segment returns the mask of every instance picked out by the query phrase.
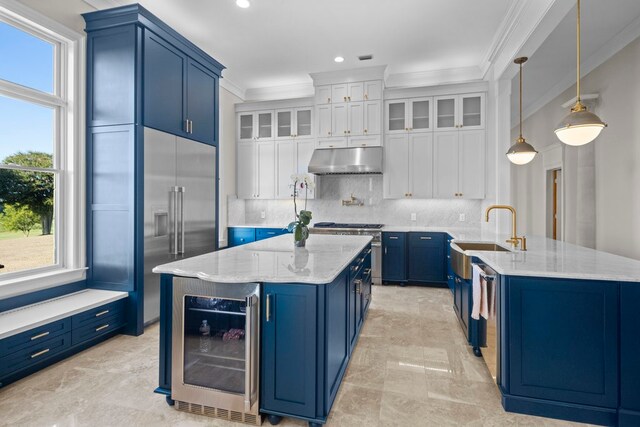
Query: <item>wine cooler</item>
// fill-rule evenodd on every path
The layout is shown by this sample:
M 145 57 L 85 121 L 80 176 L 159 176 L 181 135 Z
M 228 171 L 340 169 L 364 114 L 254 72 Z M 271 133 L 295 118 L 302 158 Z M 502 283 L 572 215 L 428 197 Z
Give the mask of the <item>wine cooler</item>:
M 260 425 L 259 406 L 259 306 L 259 283 L 235 284 L 215 283 L 189 278 L 174 278 L 173 295 L 172 352 L 172 398 L 179 410 L 256 425 Z

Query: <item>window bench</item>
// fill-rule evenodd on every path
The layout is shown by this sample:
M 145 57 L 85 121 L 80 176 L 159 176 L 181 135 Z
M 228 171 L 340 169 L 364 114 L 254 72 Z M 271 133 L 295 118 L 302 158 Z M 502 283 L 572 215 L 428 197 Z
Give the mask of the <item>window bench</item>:
M 118 333 L 126 323 L 125 310 L 125 302 L 129 293 L 103 290 L 87 289 L 78 292 L 0 313 L 0 388 L 8 384 L 93 345 Z

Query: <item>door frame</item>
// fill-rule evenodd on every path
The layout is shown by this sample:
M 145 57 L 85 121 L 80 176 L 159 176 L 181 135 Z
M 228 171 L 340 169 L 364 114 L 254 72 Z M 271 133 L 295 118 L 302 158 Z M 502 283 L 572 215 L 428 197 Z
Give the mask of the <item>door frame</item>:
M 553 176 L 553 171 L 561 170 L 559 186 L 561 187 L 559 204 L 560 218 L 555 219 L 560 223 L 560 234 L 556 240 L 565 241 L 565 188 L 565 178 L 566 174 L 564 170 L 564 149 L 558 142 L 541 150 L 544 172 L 542 177 L 545 197 L 543 202 L 545 219 L 545 235 L 548 228 L 553 226 L 549 223 L 550 219 L 548 212 L 553 202 L 553 194 L 550 198 L 549 192 L 554 190 L 549 186 L 553 184 L 551 180 Z

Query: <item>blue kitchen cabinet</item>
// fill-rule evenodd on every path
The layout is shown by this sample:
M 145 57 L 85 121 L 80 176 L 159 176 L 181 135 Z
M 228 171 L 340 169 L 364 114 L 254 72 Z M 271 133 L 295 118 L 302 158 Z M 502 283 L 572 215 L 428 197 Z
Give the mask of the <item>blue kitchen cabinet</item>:
M 445 242 L 446 252 L 445 250 L 446 258 L 446 273 L 447 285 L 453 294 L 455 290 L 455 273 L 453 272 L 453 268 L 451 262 L 451 243 L 453 239 L 448 233 L 445 237 Z
M 218 77 L 208 69 L 192 59 L 189 59 L 187 65 L 186 95 L 187 101 L 187 108 L 186 117 L 190 122 L 189 136 L 186 137 L 205 143 L 212 143 L 216 142 L 217 111 L 218 95 L 217 97 L 218 85 Z
M 146 126 L 184 137 L 188 136 L 185 128 L 186 108 L 186 98 L 184 89 L 185 73 L 187 66 L 188 57 L 159 36 L 150 31 L 146 31 L 144 49 L 144 122 Z
M 144 269 L 144 198 L 144 126 L 217 146 L 218 120 L 218 82 L 225 67 L 138 4 L 124 6 L 82 14 L 86 24 L 87 42 L 87 251 L 88 264 L 87 287 L 129 291 L 126 333 L 138 335 L 143 333 Z M 193 121 L 192 133 L 185 127 L 186 119 Z M 217 186 L 218 166 L 215 166 Z
M 618 402 L 618 287 L 610 282 L 518 277 L 508 277 L 506 281 L 507 299 L 507 320 L 508 340 L 506 344 L 508 369 L 506 385 L 508 393 L 504 409 L 512 407 L 521 409 L 527 407 L 528 413 L 544 416 L 555 411 L 553 416 L 577 421 L 610 424 Z M 592 407 L 591 412 L 601 418 L 576 418 L 567 414 L 577 405 L 583 405 L 584 412 L 589 413 L 588 406 Z M 622 392 L 628 397 L 638 396 L 636 388 L 631 395 L 625 393 L 629 383 L 623 382 Z M 540 401 L 554 401 L 553 405 L 542 406 Z M 637 365 L 638 355 L 634 354 L 633 362 Z M 631 387 L 637 388 L 635 381 Z
M 370 298 L 371 268 L 371 252 L 370 248 L 366 250 L 352 262 L 349 268 L 350 273 L 349 288 L 349 313 L 348 318 L 349 328 L 349 349 L 352 351 L 357 341 L 364 319 Z
M 396 282 L 405 283 L 407 280 L 407 263 L 406 258 L 407 254 L 406 233 L 384 232 L 382 234 L 383 255 L 382 270 L 382 278 L 383 282 Z
M 419 232 L 410 232 L 408 235 L 408 281 L 420 283 L 443 283 L 447 281 L 446 276 L 445 233 Z
M 256 232 L 255 228 L 247 227 L 228 227 L 228 246 L 231 247 L 237 246 L 253 242 L 256 240 Z
M 271 411 L 311 418 L 315 418 L 317 393 L 316 385 L 317 359 L 317 286 L 286 284 L 265 284 L 264 289 L 262 325 L 262 383 L 261 406 Z
M 465 280 L 454 274 L 453 276 L 454 290 L 454 311 L 468 343 L 473 347 L 474 353 L 477 357 L 481 355 L 480 347 L 485 346 L 486 342 L 486 321 L 484 318 L 474 319 L 471 316 L 473 306 L 472 283 L 470 280 Z
M 287 234 L 288 232 L 286 228 L 256 228 L 255 231 L 256 241 L 263 240 L 269 238 L 278 236 L 283 234 Z
M 619 426 L 635 426 L 640 425 L 640 318 L 638 314 L 638 302 L 640 302 L 640 287 L 638 283 L 620 283 L 620 378 L 620 393 Z

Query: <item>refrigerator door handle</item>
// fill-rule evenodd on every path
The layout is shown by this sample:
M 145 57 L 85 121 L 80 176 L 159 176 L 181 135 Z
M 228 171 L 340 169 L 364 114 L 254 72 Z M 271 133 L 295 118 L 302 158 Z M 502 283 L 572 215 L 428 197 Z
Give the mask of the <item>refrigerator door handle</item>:
M 177 209 L 178 195 L 178 187 L 172 187 L 169 191 L 169 211 L 172 218 L 170 219 L 169 248 L 169 253 L 172 255 L 176 255 L 179 253 L 178 244 L 178 213 Z
M 179 245 L 177 253 L 180 254 L 184 254 L 185 250 L 185 233 L 184 210 L 184 199 L 185 187 L 176 187 L 177 197 L 179 204 L 179 219 L 178 223 L 179 229 L 179 238 L 176 234 L 176 240 L 178 241 Z

